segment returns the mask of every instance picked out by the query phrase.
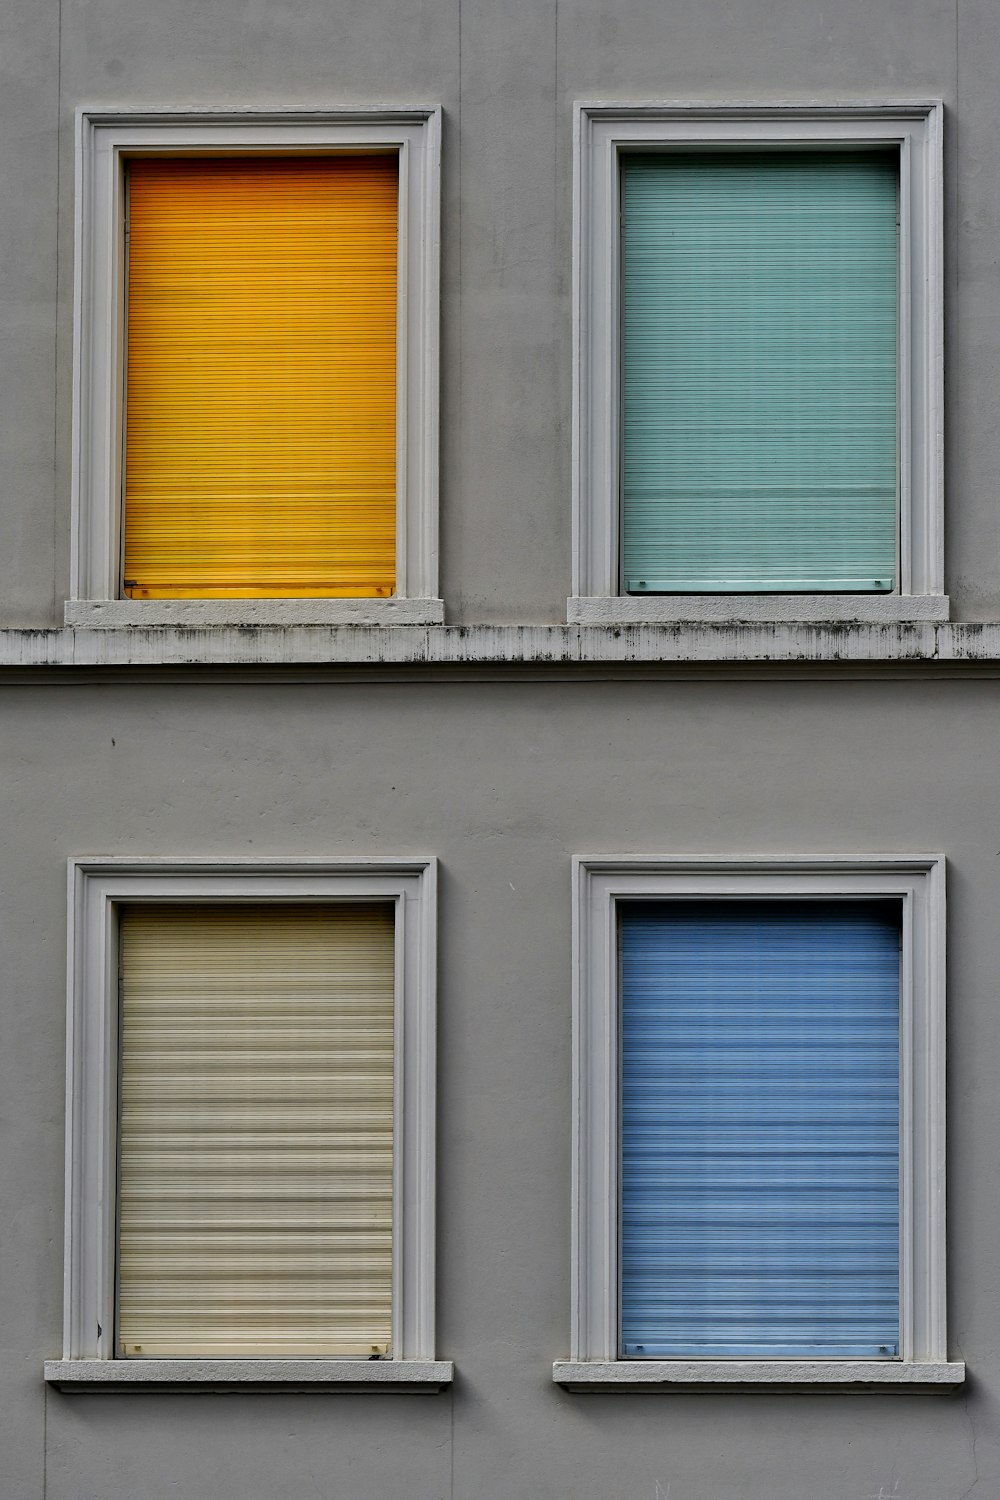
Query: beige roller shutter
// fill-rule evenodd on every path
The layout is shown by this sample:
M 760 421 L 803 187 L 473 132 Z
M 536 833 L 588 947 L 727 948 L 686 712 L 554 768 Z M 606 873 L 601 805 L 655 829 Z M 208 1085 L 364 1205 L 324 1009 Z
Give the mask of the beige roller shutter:
M 335 905 L 134 907 L 121 913 L 122 1012 L 119 1210 L 119 1353 L 126 1356 L 362 1356 L 390 1352 L 392 1252 L 394 954 L 393 906 L 345 903 Z

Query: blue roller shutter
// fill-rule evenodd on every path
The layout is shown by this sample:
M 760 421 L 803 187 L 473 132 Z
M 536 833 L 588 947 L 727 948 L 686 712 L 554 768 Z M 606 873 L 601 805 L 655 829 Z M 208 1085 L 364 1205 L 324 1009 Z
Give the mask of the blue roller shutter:
M 621 908 L 621 1352 L 630 1357 L 876 1358 L 899 1355 L 899 903 L 848 901 L 634 903 Z
M 876 150 L 755 150 L 625 155 L 622 162 L 623 586 L 624 592 L 891 591 L 897 582 L 897 491 L 898 155 Z

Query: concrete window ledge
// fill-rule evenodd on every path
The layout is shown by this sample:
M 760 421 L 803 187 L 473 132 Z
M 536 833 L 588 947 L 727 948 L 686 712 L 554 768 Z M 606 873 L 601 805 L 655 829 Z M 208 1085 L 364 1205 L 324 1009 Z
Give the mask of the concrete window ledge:
M 454 1368 L 451 1361 L 411 1360 L 394 1361 L 346 1359 L 261 1359 L 52 1360 L 44 1362 L 44 1381 L 64 1392 L 132 1391 L 150 1393 L 166 1391 L 198 1393 L 252 1391 L 349 1393 L 353 1392 L 434 1393 L 445 1389 L 453 1382 Z
M 444 622 L 444 602 L 438 598 L 391 599 L 188 600 L 69 600 L 64 605 L 65 626 L 96 629 L 175 628 L 200 630 L 208 628 L 286 628 L 295 626 L 356 627 L 441 626 Z
M 568 1390 L 576 1392 L 684 1393 L 702 1391 L 819 1392 L 940 1393 L 954 1392 L 965 1382 L 964 1362 L 903 1363 L 884 1361 L 831 1361 L 645 1360 L 641 1361 L 556 1361 L 553 1366 L 553 1380 Z

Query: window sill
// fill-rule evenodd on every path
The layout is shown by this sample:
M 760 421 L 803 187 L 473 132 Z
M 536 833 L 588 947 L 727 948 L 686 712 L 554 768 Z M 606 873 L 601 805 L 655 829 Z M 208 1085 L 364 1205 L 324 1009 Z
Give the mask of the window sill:
M 424 625 L 443 624 L 445 607 L 440 599 L 354 598 L 347 599 L 71 600 L 64 605 L 65 625 L 102 628 L 173 626 L 182 628 L 262 626 L 280 627 L 310 625 Z
M 596 1392 L 677 1393 L 707 1391 L 739 1391 L 819 1393 L 951 1393 L 965 1383 L 965 1362 L 904 1363 L 884 1361 L 827 1361 L 645 1360 L 641 1361 L 556 1361 L 553 1366 L 553 1381 L 571 1392 Z
M 248 1391 L 357 1393 L 378 1391 L 398 1394 L 435 1393 L 450 1387 L 454 1374 L 453 1362 L 424 1360 L 290 1359 L 243 1359 L 53 1360 L 44 1362 L 44 1381 L 65 1393 L 111 1391 L 153 1392 L 164 1391 L 199 1393 Z
M 567 621 L 571 624 L 594 625 L 647 624 L 685 622 L 716 624 L 737 621 L 766 622 L 797 621 L 847 624 L 853 622 L 893 624 L 910 621 L 946 621 L 949 617 L 949 599 L 946 595 L 846 594 L 714 594 L 710 595 L 576 596 L 567 599 Z

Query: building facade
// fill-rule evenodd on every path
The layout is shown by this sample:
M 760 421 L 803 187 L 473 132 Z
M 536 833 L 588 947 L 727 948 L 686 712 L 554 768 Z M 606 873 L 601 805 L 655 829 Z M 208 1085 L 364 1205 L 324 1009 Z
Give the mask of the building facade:
M 3 69 L 4 482 L 0 662 L 5 777 L 0 1493 L 14 1500 L 307 1500 L 987 1500 L 1000 1493 L 997 1120 L 999 838 L 990 821 L 1000 707 L 1000 553 L 995 516 L 1000 362 L 1000 186 L 993 139 L 1000 18 L 977 0 L 548 3 L 288 4 L 12 4 Z

